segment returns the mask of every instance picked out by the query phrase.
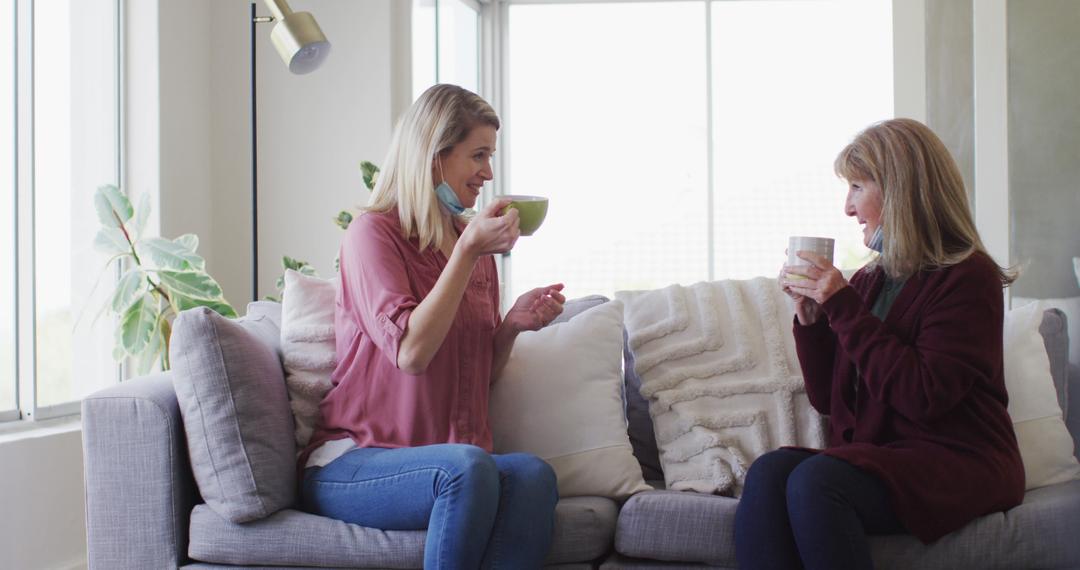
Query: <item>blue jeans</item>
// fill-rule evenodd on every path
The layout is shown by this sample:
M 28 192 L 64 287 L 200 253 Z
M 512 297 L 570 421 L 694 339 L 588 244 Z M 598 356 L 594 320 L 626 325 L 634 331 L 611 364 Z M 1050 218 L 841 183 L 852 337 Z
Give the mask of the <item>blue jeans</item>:
M 890 504 L 888 490 L 878 478 L 840 459 L 799 450 L 782 449 L 760 456 L 750 467 L 736 513 L 735 524 L 736 555 L 740 569 L 869 569 L 873 567 L 867 535 L 905 532 Z
M 424 557 L 425 569 L 540 568 L 551 545 L 554 523 L 554 510 L 558 497 L 555 474 L 547 463 L 529 454 L 490 455 L 478 447 L 456 443 L 397 449 L 361 448 L 352 450 L 325 466 L 308 468 L 303 476 L 301 496 L 303 510 L 363 526 L 385 530 L 427 530 Z

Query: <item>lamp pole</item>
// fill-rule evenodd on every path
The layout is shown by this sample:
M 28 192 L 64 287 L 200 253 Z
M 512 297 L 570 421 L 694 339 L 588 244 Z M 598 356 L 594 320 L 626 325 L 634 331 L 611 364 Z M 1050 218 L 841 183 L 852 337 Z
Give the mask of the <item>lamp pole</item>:
M 250 6 L 250 82 L 251 104 L 251 145 L 252 153 L 251 168 L 252 187 L 251 196 L 252 245 L 252 301 L 259 301 L 258 241 L 258 174 L 257 165 L 258 161 L 257 144 L 257 95 L 256 72 L 256 24 L 274 22 L 274 17 L 259 17 L 256 13 L 257 0 L 252 0 Z

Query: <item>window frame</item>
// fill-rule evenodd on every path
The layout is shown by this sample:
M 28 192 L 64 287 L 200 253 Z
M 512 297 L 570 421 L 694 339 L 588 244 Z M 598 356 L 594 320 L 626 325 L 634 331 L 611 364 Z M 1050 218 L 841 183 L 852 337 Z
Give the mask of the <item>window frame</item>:
M 509 7 L 514 5 L 561 4 L 610 4 L 646 1 L 652 3 L 677 2 L 702 2 L 705 9 L 706 100 L 712 102 L 714 83 L 712 68 L 712 5 L 717 2 L 767 0 L 478 0 L 481 4 L 481 39 L 479 47 L 481 58 L 480 95 L 489 101 L 501 116 L 508 116 L 512 102 L 507 89 L 509 69 Z M 897 116 L 906 116 L 925 122 L 926 118 L 925 0 L 891 0 L 893 13 L 894 63 L 894 111 Z M 505 183 L 513 150 L 507 135 L 514 125 L 503 124 L 500 139 L 500 148 L 494 159 L 493 169 L 497 177 L 485 190 L 484 201 L 513 192 Z M 715 200 L 714 161 L 710 159 L 707 166 L 708 222 L 708 280 L 715 280 L 715 263 L 714 206 Z M 503 308 L 508 308 L 507 292 L 511 290 L 511 257 L 510 253 L 500 256 L 497 263 L 501 277 L 500 290 Z M 710 103 L 706 109 L 708 157 L 714 154 L 713 110 Z
M 0 411 L 0 423 L 12 424 L 21 421 L 39 421 L 68 416 L 78 416 L 82 402 L 78 399 L 45 406 L 39 404 L 37 374 L 36 276 L 37 264 L 35 238 L 36 197 L 35 190 L 34 45 L 34 0 L 15 0 L 13 4 L 15 88 L 14 106 L 15 124 L 15 195 L 14 199 L 15 271 L 14 311 L 15 329 L 15 387 L 16 409 Z M 124 51 L 124 1 L 111 0 L 116 33 L 112 60 L 115 67 L 116 111 L 116 146 L 115 179 L 124 189 L 124 77 L 123 55 Z M 123 367 L 119 363 L 115 367 L 115 382 L 122 380 Z M 73 369 L 73 382 L 77 382 L 77 369 Z M 119 276 L 120 267 L 115 269 L 115 277 Z

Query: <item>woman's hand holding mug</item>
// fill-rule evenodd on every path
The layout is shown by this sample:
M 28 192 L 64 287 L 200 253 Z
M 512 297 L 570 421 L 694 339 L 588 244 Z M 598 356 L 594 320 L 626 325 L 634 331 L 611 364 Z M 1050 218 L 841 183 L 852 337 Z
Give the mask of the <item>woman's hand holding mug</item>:
M 510 208 L 504 215 L 499 213 L 510 203 L 509 199 L 499 198 L 494 200 L 470 221 L 460 239 L 465 250 L 474 257 L 478 257 L 489 254 L 501 254 L 511 250 L 520 234 L 519 225 L 519 215 L 516 209 Z

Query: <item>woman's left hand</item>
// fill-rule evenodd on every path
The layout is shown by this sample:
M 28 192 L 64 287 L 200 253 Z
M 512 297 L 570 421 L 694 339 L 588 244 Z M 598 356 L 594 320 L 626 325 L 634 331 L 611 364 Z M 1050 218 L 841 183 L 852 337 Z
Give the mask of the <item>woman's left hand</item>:
M 551 322 L 562 312 L 565 298 L 560 292 L 564 288 L 564 284 L 555 284 L 550 286 L 533 289 L 520 296 L 504 318 L 504 325 L 509 326 L 514 332 L 531 331 L 538 330 Z
M 785 271 L 790 274 L 803 276 L 807 279 L 785 279 L 781 285 L 794 293 L 808 297 L 819 304 L 823 304 L 837 292 L 848 285 L 840 271 L 825 257 L 809 251 L 798 251 L 796 256 L 812 263 L 808 266 L 786 266 Z

